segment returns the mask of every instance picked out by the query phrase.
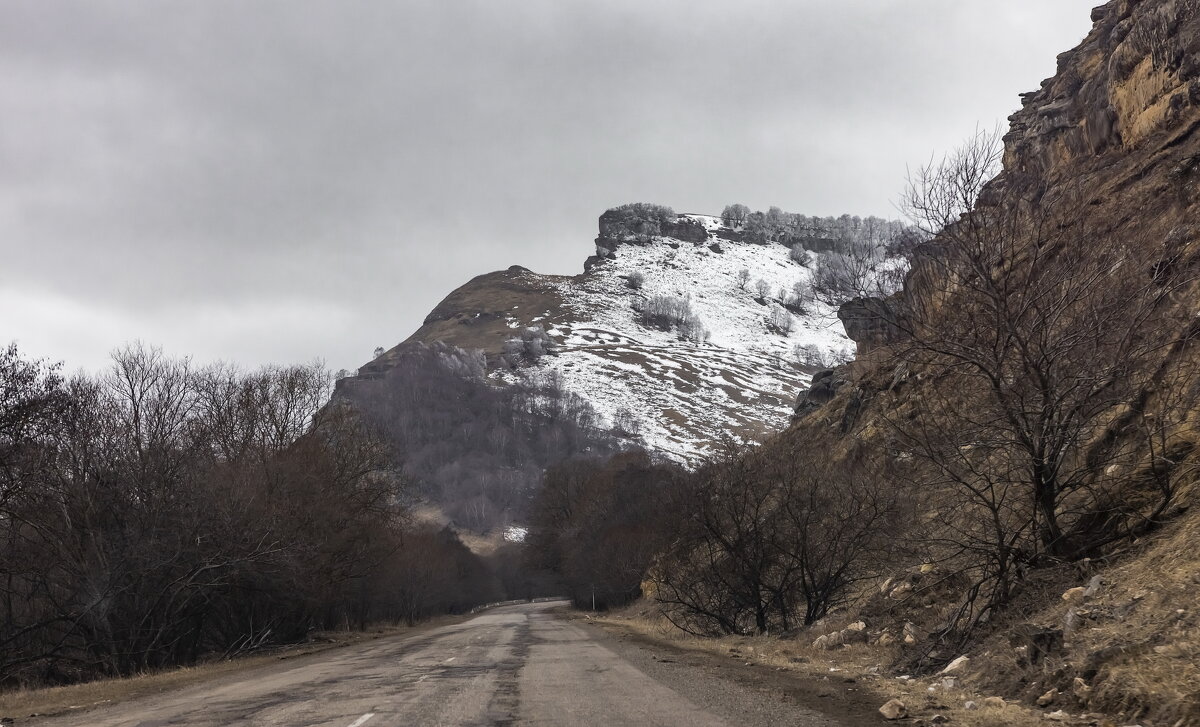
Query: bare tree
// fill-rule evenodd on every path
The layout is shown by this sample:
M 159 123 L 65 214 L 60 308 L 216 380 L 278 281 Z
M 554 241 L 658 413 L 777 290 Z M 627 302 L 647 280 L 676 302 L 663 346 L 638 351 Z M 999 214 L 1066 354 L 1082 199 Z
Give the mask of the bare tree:
M 736 227 L 745 223 L 750 213 L 750 209 L 746 205 L 740 204 L 733 204 L 725 207 L 721 216 L 725 225 L 729 227 Z
M 1119 506 L 1113 464 L 1127 464 L 1135 449 L 1123 445 L 1148 421 L 1172 421 L 1170 385 L 1159 375 L 1170 351 L 1188 348 L 1196 332 L 1190 321 L 1173 312 L 1171 296 L 1192 280 L 1177 262 L 1180 249 L 1169 239 L 1133 250 L 1126 241 L 1088 226 L 1078 194 L 1070 187 L 1047 188 L 1011 172 L 995 183 L 1000 151 L 998 134 L 980 134 L 956 153 L 916 174 L 904 198 L 907 212 L 934 239 L 920 248 L 908 286 L 915 291 L 895 306 L 882 306 L 905 339 L 894 348 L 905 367 L 927 373 L 929 383 L 913 400 L 917 411 L 893 422 L 901 449 L 923 461 L 924 486 L 948 494 L 955 506 L 942 508 L 943 526 L 932 538 L 971 558 L 978 578 L 972 594 L 983 596 L 983 609 L 962 612 L 974 619 L 1007 600 L 1020 569 L 1050 560 L 1077 559 L 1129 532 L 1129 519 L 1143 522 L 1172 498 L 1168 489 L 1148 504 Z
M 784 440 L 764 449 L 746 450 L 726 441 L 721 453 L 697 472 L 693 486 L 694 499 L 685 501 L 683 526 L 652 570 L 657 598 L 668 618 L 683 630 L 700 634 L 764 632 L 812 623 L 849 597 L 853 583 L 873 574 L 875 557 L 894 535 L 898 503 L 897 492 L 875 477 L 856 479 L 829 470 L 797 444 Z
M 792 316 L 786 309 L 779 305 L 773 304 L 767 318 L 767 327 L 771 330 L 785 336 L 792 331 L 794 323 Z
M 761 300 L 766 300 L 770 292 L 770 284 L 765 279 L 761 278 L 756 281 L 755 286 L 757 297 Z

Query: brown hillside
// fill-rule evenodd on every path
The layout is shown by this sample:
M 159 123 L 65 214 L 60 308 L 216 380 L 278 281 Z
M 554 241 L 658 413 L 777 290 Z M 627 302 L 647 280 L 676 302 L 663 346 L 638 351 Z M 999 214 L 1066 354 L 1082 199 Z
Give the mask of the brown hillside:
M 1035 92 L 1027 93 L 1004 138 L 1004 170 L 988 187 L 978 204 L 1000 216 L 1026 202 L 1030 188 L 1076 200 L 1083 231 L 1055 259 L 1089 258 L 1090 246 L 1114 240 L 1145 254 L 1129 276 L 1151 276 L 1167 261 L 1186 282 L 1164 299 L 1137 335 L 1161 341 L 1163 353 L 1131 374 L 1149 383 L 1129 397 L 1127 411 L 1137 411 L 1136 402 L 1162 397 L 1155 371 L 1195 371 L 1194 318 L 1200 302 L 1196 271 L 1200 269 L 1200 223 L 1197 183 L 1200 171 L 1200 4 L 1193 0 L 1116 0 L 1093 10 L 1094 29 L 1078 47 L 1059 56 L 1058 72 Z M 1200 555 L 1194 546 L 1200 514 L 1194 507 L 1198 433 L 1194 417 L 1200 402 L 1200 379 L 1193 374 L 1176 387 L 1183 413 L 1165 436 L 1174 501 L 1154 522 L 1089 558 L 1046 565 L 1029 573 L 1007 612 L 995 615 L 969 648 L 974 664 L 964 679 L 972 686 L 1033 701 L 1055 687 L 1061 695 L 1045 702 L 1077 715 L 1093 709 L 1119 713 L 1147 724 L 1200 725 L 1200 619 L 1194 595 L 1200 583 Z M 834 374 L 775 445 L 823 450 L 852 469 L 866 451 L 899 457 L 895 423 L 921 416 L 920 398 L 938 396 L 969 409 L 971 393 L 943 389 L 938 378 L 899 362 L 907 340 L 891 323 L 906 310 L 935 310 L 949 285 L 935 264 L 918 264 L 902 293 L 884 303 L 857 301 L 843 312 L 849 334 L 859 343 L 860 359 Z M 898 604 L 876 594 L 867 604 L 876 626 L 891 628 L 910 620 L 930 632 L 939 628 L 961 595 L 920 586 L 922 575 L 939 568 L 928 564 L 914 576 L 917 596 Z M 1116 480 L 1120 505 L 1139 501 L 1156 456 L 1122 434 L 1117 419 L 1088 449 L 1126 447 L 1136 451 L 1124 468 L 1112 465 L 1091 474 Z M 1064 641 L 1037 660 L 1013 633 L 1057 634 Z M 934 521 L 947 503 L 932 496 L 922 502 L 926 519 Z M 1064 590 L 1092 584 L 1085 598 L 1082 588 L 1068 599 Z M 1004 260 L 1017 275 L 1023 260 Z M 944 427 L 946 422 L 928 421 L 928 428 Z

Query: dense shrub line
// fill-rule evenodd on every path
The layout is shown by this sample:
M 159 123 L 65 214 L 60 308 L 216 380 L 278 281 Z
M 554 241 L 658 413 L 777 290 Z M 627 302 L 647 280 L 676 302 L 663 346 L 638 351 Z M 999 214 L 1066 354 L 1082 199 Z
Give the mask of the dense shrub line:
M 607 461 L 573 460 L 548 471 L 533 512 L 527 555 L 534 567 L 557 573 L 578 607 L 602 609 L 621 606 L 643 595 L 653 597 L 675 624 L 691 633 L 707 634 L 783 631 L 816 620 L 849 598 L 857 581 L 873 575 L 903 507 L 896 492 L 879 485 L 877 479 L 834 472 L 803 451 L 743 449 L 729 444 L 694 472 L 652 460 L 644 453 L 622 453 Z
M 413 621 L 437 612 L 462 610 L 496 595 L 482 563 L 449 532 L 408 524 L 404 507 L 405 481 L 396 475 L 394 456 L 346 406 L 327 406 L 330 378 L 320 366 L 272 367 L 249 373 L 224 364 L 202 368 L 136 344 L 117 352 L 107 374 L 66 379 L 54 368 L 22 358 L 14 345 L 0 353 L 0 683 L 62 682 L 102 675 L 122 675 L 304 637 L 310 630 L 359 627 L 378 620 Z

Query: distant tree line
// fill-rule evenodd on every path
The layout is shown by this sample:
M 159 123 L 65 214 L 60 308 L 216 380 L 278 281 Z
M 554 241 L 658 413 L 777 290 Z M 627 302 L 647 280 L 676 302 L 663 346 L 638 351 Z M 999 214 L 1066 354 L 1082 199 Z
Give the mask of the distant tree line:
M 787 212 L 774 206 L 765 211 L 751 211 L 745 204 L 727 205 L 720 216 L 726 226 L 740 230 L 748 241 L 762 244 L 773 242 L 791 247 L 795 246 L 820 252 L 835 251 L 842 245 L 852 242 L 859 242 L 879 247 L 898 246 L 912 232 L 909 226 L 898 220 L 889 220 L 873 216 L 863 217 L 848 215 L 819 217 Z
M 778 243 L 789 247 L 791 260 L 811 271 L 797 283 L 791 294 L 780 293 L 777 303 L 802 315 L 808 302 L 815 299 L 835 307 L 855 297 L 885 297 L 899 290 L 909 266 L 908 261 L 918 244 L 930 236 L 919 228 L 899 221 L 869 216 L 865 218 L 846 214 L 838 217 L 817 217 L 785 212 L 775 206 L 764 212 L 752 211 L 743 204 L 728 205 L 722 213 L 723 222 L 741 233 L 746 240 L 759 244 Z M 764 301 L 771 292 L 767 283 L 761 280 L 756 283 L 757 298 Z M 743 271 L 737 281 L 744 291 L 750 281 L 749 271 Z
M 405 506 L 409 484 L 398 472 L 395 455 L 348 406 L 327 403 L 332 379 L 321 366 L 270 367 L 248 373 L 227 365 L 200 367 L 139 344 L 116 351 L 108 373 L 64 378 L 55 367 L 23 358 L 14 345 L 0 352 L 0 684 L 59 683 L 105 675 L 124 675 L 304 638 L 312 629 L 358 628 L 375 621 L 414 621 L 434 613 L 463 610 L 498 593 L 485 565 L 447 531 L 409 523 Z
M 622 606 L 641 596 L 645 573 L 677 529 L 675 523 L 688 482 L 685 471 L 675 464 L 655 461 L 644 451 L 630 451 L 606 459 L 594 457 L 574 457 L 547 470 L 532 510 L 524 554 L 530 570 L 554 573 L 577 607 L 604 609 Z

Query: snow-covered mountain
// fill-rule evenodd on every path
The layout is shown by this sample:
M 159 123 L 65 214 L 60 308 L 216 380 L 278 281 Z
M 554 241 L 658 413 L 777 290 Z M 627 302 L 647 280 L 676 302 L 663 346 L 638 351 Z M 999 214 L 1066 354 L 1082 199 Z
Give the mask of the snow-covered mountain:
M 812 238 L 808 253 L 775 242 L 753 243 L 743 229 L 726 226 L 718 216 L 679 215 L 658 222 L 624 218 L 611 211 L 601 217 L 595 255 L 587 260 L 585 273 L 574 276 L 541 275 L 519 267 L 477 277 L 445 298 L 410 339 L 361 368 L 358 375 L 372 377 L 388 369 L 407 343 L 439 340 L 462 348 L 485 350 L 497 382 L 532 373 L 560 377 L 563 387 L 586 398 L 605 424 L 640 438 L 647 447 L 682 461 L 695 460 L 725 432 L 753 441 L 786 425 L 798 393 L 807 387 L 813 371 L 851 356 L 854 348 L 832 306 L 806 295 L 822 256 L 832 255 L 829 239 Z

